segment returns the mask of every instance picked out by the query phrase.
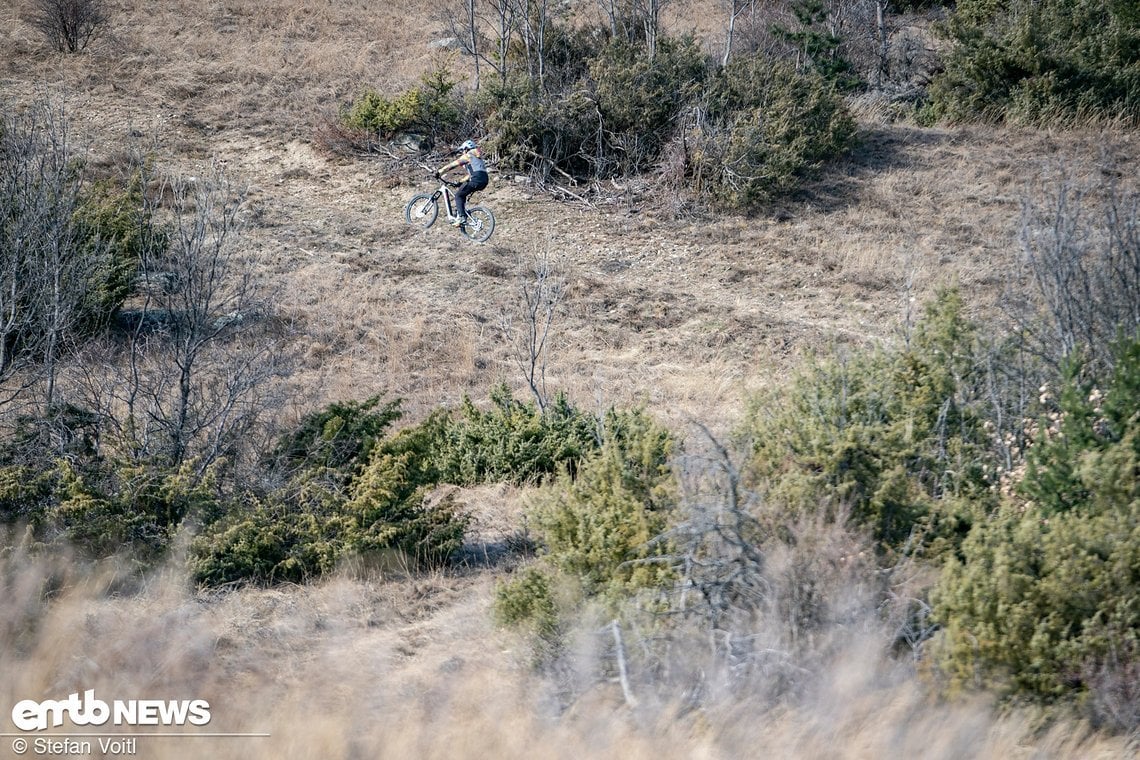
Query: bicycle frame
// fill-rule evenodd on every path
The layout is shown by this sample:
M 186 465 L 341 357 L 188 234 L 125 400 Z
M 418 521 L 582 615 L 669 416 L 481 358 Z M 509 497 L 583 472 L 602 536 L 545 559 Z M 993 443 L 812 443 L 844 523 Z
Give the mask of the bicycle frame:
M 452 183 L 447 180 L 441 178 L 441 186 L 431 195 L 432 201 L 436 200 L 443 194 L 445 201 L 445 205 L 448 221 L 456 219 L 456 212 L 453 189 L 460 187 L 460 183 Z

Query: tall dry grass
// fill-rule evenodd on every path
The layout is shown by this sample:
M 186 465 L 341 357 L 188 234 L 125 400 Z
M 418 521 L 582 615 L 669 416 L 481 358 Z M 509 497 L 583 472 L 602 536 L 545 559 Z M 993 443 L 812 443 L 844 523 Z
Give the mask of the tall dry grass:
M 912 667 L 884 656 L 880 631 L 868 624 L 826 632 L 812 649 L 825 654 L 802 677 L 794 698 L 773 702 L 764 683 L 755 683 L 755 699 L 745 693 L 686 713 L 666 694 L 629 708 L 615 684 L 585 679 L 567 702 L 564 672 L 558 680 L 530 672 L 519 642 L 488 624 L 489 577 L 482 573 L 388 581 L 340 578 L 314 586 L 196 594 L 177 571 L 160 572 L 141 583 L 125 583 L 112 567 L 84 571 L 66 558 L 12 552 L 0 559 L 0 723 L 15 734 L 9 713 L 19 700 L 66 699 L 68 694 L 94 688 L 99 699 L 206 699 L 211 709 L 209 726 L 172 728 L 191 737 L 137 736 L 138 756 L 150 758 L 288 758 L 292 760 L 389 757 L 853 758 L 1122 758 L 1129 749 L 1124 741 L 1098 737 L 1078 724 L 1060 724 L 1045 732 L 1035 732 L 1030 714 L 998 715 L 987 702 L 938 703 L 916 679 Z M 206 737 L 205 732 L 269 734 L 268 736 Z M 596 667 L 584 653 L 576 664 L 582 674 Z M 10 757 L 11 737 L 4 737 L 0 757 Z
M 17 0 L 0 11 L 8 54 L 0 56 L 0 74 L 20 81 L 112 98 L 123 104 L 119 116 L 146 124 L 157 109 L 165 120 L 181 121 L 204 136 L 237 128 L 307 137 L 317 119 L 350 99 L 365 85 L 394 92 L 414 82 L 435 63 L 428 43 L 442 32 L 442 27 L 391 7 L 350 0 L 315 5 L 297 0 L 227 0 L 203 2 L 196 0 L 108 0 L 109 23 L 83 56 L 61 56 L 47 49 L 26 20 L 33 0 Z

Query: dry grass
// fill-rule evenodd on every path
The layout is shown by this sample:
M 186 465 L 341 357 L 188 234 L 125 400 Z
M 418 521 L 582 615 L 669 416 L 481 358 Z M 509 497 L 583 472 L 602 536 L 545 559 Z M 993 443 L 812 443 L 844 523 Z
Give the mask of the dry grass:
M 852 157 L 774 213 L 754 217 L 673 221 L 669 199 L 632 193 L 614 207 L 594 208 L 555 203 L 500 175 L 481 196 L 497 213 L 501 223 L 490 246 L 472 247 L 442 228 L 417 233 L 402 224 L 402 205 L 414 188 L 367 159 L 344 161 L 322 156 L 309 143 L 315 124 L 367 83 L 392 93 L 411 83 L 434 63 L 428 44 L 443 28 L 429 16 L 385 12 L 356 1 L 313 7 L 291 0 L 197 3 L 178 0 L 162 4 L 112 3 L 113 32 L 88 55 L 64 57 L 46 51 L 19 20 L 22 5 L 0 12 L 4 47 L 0 68 L 6 90 L 19 100 L 49 90 L 65 100 L 99 145 L 121 145 L 132 132 L 155 133 L 169 163 L 188 167 L 213 155 L 250 188 L 248 247 L 284 294 L 281 310 L 301 328 L 302 367 L 294 382 L 311 394 L 311 403 L 378 392 L 402 396 L 415 412 L 454 402 L 501 380 L 523 387 L 496 326 L 513 301 L 522 261 L 539 246 L 560 262 L 571 289 L 555 331 L 549 379 L 582 403 L 644 403 L 665 416 L 727 422 L 754 389 L 779 378 L 804 350 L 893 339 L 910 304 L 923 302 L 939 285 L 957 283 L 980 314 L 992 306 L 1015 248 L 1020 196 L 1059 151 L 1067 154 L 1076 174 L 1092 175 L 1101 143 L 1120 143 L 1124 176 L 1136 176 L 1137 138 L 1127 131 L 1052 134 L 983 128 L 926 129 L 864 121 L 862 143 Z M 669 12 L 682 26 L 717 17 L 682 3 Z
M 614 686 L 603 683 L 584 692 L 568 711 L 556 710 L 556 684 L 530 674 L 515 640 L 489 627 L 490 574 L 484 573 L 387 581 L 337 578 L 318 585 L 204 595 L 190 592 L 177 572 L 161 574 L 135 590 L 118 588 L 110 571 L 83 576 L 70 564 L 15 554 L 1 559 L 0 700 L 6 711 L 19 700 L 65 699 L 68 694 L 93 688 L 100 699 L 206 699 L 212 716 L 208 727 L 185 726 L 180 732 L 266 733 L 270 736 L 234 738 L 138 738 L 138 755 L 159 760 L 202 757 L 235 758 L 500 757 L 730 758 L 747 756 L 855 758 L 1123 758 L 1124 742 L 1094 737 L 1079 725 L 1063 724 L 1046 733 L 1034 732 L 1029 715 L 1013 714 L 997 721 L 985 703 L 948 705 L 931 702 L 906 668 L 886 661 L 874 636 L 848 632 L 811 675 L 803 696 L 778 706 L 742 699 L 685 715 L 666 703 L 629 710 Z M 54 588 L 52 601 L 41 598 L 46 578 Z M 9 737 L 0 752 L 7 758 Z
M 315 124 L 366 84 L 391 92 L 407 87 L 436 62 L 427 45 L 442 29 L 429 19 L 356 0 L 312 5 L 295 0 L 119 1 L 110 3 L 112 30 L 84 55 L 66 57 L 47 51 L 21 18 L 28 0 L 0 6 L 0 87 L 17 104 L 47 93 L 63 101 L 98 149 L 112 153 L 139 133 L 157 135 L 164 162 L 191 170 L 213 156 L 250 189 L 245 247 L 281 296 L 280 315 L 295 324 L 300 363 L 292 379 L 294 417 L 329 401 L 381 393 L 403 397 L 412 418 L 469 394 L 479 399 L 500 379 L 524 388 L 496 325 L 514 302 L 525 259 L 538 249 L 556 261 L 570 288 L 555 329 L 548 381 L 584 406 L 643 403 L 662 418 L 730 424 L 751 391 L 781 379 L 805 351 L 894 339 L 906 310 L 944 284 L 960 284 L 978 316 L 991 310 L 1015 247 L 1020 195 L 1061 158 L 1078 177 L 1095 178 L 1100 145 L 1119 144 L 1122 177 L 1139 175 L 1140 137 L 1127 131 L 1049 133 L 978 128 L 926 129 L 864 121 L 861 147 L 782 208 L 753 218 L 672 219 L 670 199 L 635 195 L 601 208 L 557 203 L 500 174 L 479 199 L 494 208 L 500 223 L 489 245 L 472 247 L 447 227 L 415 232 L 403 223 L 402 206 L 416 188 L 368 160 L 339 161 L 320 154 L 309 141 Z M 628 714 L 608 688 L 558 720 L 541 708 L 551 687 L 527 675 L 515 645 L 487 623 L 495 570 L 386 583 L 341 579 L 317 586 L 203 596 L 188 591 L 178 573 L 156 578 L 138 593 L 109 594 L 107 581 L 73 576 L 50 605 L 40 599 L 45 577 L 72 572 L 13 555 L 0 560 L 0 701 L 67 696 L 68 689 L 93 688 L 124 698 L 202 696 L 214 706 L 214 730 L 269 731 L 270 739 L 147 743 L 146 757 L 693 757 L 1120 757 L 1123 745 L 1065 724 L 1040 737 L 1024 715 L 997 719 L 987 705 L 933 705 L 912 678 L 854 637 L 819 679 L 812 699 L 756 717 L 748 703 L 674 721 L 671 711 Z M 518 528 L 518 494 L 490 491 L 474 495 L 484 540 Z M 680 23 L 717 17 L 686 9 Z
M 3 59 L 0 74 L 23 83 L 56 87 L 117 104 L 113 118 L 142 127 L 158 120 L 166 127 L 184 128 L 204 138 L 240 130 L 289 136 L 308 135 L 319 114 L 336 108 L 365 86 L 397 90 L 410 84 L 434 64 L 428 45 L 441 27 L 405 13 L 380 13 L 374 4 L 357 1 L 313 5 L 293 0 L 244 0 L 151 2 L 108 0 L 111 23 L 83 57 L 64 57 L 44 49 L 31 27 L 22 21 L 30 2 L 18 0 L 1 11 L 6 47 L 13 51 Z

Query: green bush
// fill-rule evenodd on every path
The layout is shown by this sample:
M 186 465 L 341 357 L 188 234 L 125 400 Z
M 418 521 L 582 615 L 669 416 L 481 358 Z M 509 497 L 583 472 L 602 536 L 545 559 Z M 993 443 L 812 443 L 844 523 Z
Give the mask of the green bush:
M 597 49 L 584 42 L 579 55 L 556 56 L 550 63 L 566 67 L 548 75 L 546 90 L 530 77 L 512 78 L 490 87 L 482 100 L 496 158 L 505 166 L 547 177 L 554 173 L 581 179 L 640 172 L 652 167 L 675 130 L 678 117 L 699 89 L 706 76 L 706 62 L 693 40 L 661 38 L 653 54 L 644 46 L 615 37 Z M 561 83 L 561 89 L 551 89 L 551 83 Z
M 667 527 L 670 513 L 676 503 L 675 483 L 668 463 L 674 444 L 672 436 L 641 411 L 608 414 L 605 440 L 599 452 L 582 462 L 575 477 L 563 474 L 536 497 L 534 510 L 544 546 L 544 561 L 579 584 L 586 596 L 601 596 L 614 601 L 644 588 L 656 587 L 671 576 L 667 564 L 650 560 L 668 553 L 667 543 L 658 540 Z
M 195 581 L 201 584 L 305 582 L 322 576 L 351 560 L 407 568 L 436 565 L 461 548 L 467 521 L 449 501 L 426 505 L 427 484 L 420 481 L 418 464 L 427 452 L 408 449 L 398 436 L 374 449 L 371 460 L 352 483 L 346 498 L 325 505 L 321 512 L 306 511 L 300 504 L 284 502 L 282 493 L 220 520 L 191 542 L 190 568 Z
M 419 85 L 395 96 L 385 96 L 373 89 L 364 90 L 341 115 L 341 121 L 347 129 L 364 133 L 384 141 L 391 140 L 401 134 L 410 133 L 420 135 L 432 141 L 454 141 L 463 122 L 465 109 L 456 91 L 457 84 L 444 69 L 437 69 L 423 77 Z
M 347 560 L 394 562 L 403 566 L 433 565 L 443 561 L 461 547 L 467 519 L 447 500 L 428 506 L 425 498 L 440 476 L 435 460 L 441 425 L 439 416 L 388 437 L 382 435 L 400 415 L 397 401 L 381 405 L 378 396 L 362 402 L 336 402 L 305 417 L 297 429 L 281 437 L 272 461 L 286 479 L 264 499 L 256 500 L 252 509 L 237 509 L 206 528 L 191 544 L 191 568 L 197 582 L 209 585 L 236 582 L 301 582 L 322 576 Z
M 494 610 L 495 619 L 500 625 L 526 628 L 543 642 L 555 642 L 559 631 L 558 610 L 549 579 L 538 567 L 528 567 L 515 577 L 497 587 Z
M 773 27 L 773 32 L 776 37 L 795 46 L 798 60 L 802 60 L 809 67 L 842 90 L 852 90 L 861 83 L 854 72 L 854 66 L 839 53 L 843 41 L 829 23 L 829 13 L 822 0 L 797 0 L 791 4 L 791 10 L 798 23 L 797 28 Z
M 534 403 L 515 400 L 506 385 L 491 390 L 492 407 L 483 412 L 465 397 L 459 417 L 441 423 L 435 445 L 435 456 L 442 480 L 460 485 L 470 485 L 487 482 L 535 483 L 563 469 L 574 472 L 583 458 L 598 447 L 597 420 L 572 407 L 564 396 L 558 396 L 544 413 Z
M 628 600 L 643 592 L 663 589 L 674 577 L 668 556 L 673 547 L 664 536 L 679 500 L 669 461 L 675 445 L 671 434 L 640 410 L 625 412 L 612 411 L 606 415 L 602 447 L 583 459 L 575 476 L 566 471 L 540 489 L 530 506 L 541 536 L 541 556 L 530 566 L 496 589 L 495 614 L 499 624 L 517 627 L 532 635 L 537 657 L 544 662 L 559 653 L 569 621 L 580 618 L 582 604 L 597 603 L 610 614 L 618 614 Z
M 675 130 L 678 117 L 701 88 L 707 69 L 703 56 L 693 39 L 661 38 L 652 54 L 644 47 L 615 38 L 589 64 L 601 138 L 607 144 L 594 171 L 601 176 L 641 173 L 653 165 Z
M 368 459 L 373 448 L 391 425 L 401 417 L 399 399 L 382 404 L 380 396 L 373 396 L 361 402 L 334 402 L 323 408 L 304 417 L 296 429 L 281 436 L 265 463 L 283 478 L 320 477 L 327 472 L 341 475 L 340 481 L 350 480 Z
M 847 509 L 855 523 L 869 530 L 889 558 L 904 550 L 937 554 L 954 550 L 973 520 L 988 512 L 998 474 L 998 462 L 970 388 L 982 383 L 975 328 L 963 317 L 961 296 L 946 290 L 928 308 L 909 346 L 895 351 L 863 352 L 844 358 L 813 362 L 785 388 L 778 389 L 755 402 L 746 431 L 753 444 L 752 477 L 765 484 L 769 500 L 809 514 L 822 506 L 835 515 Z
M 10 465 L 0 467 L 0 525 L 10 526 L 25 525 L 36 525 L 42 522 L 44 513 L 50 503 L 54 480 L 51 474 L 27 465 Z
M 789 190 L 828 159 L 843 154 L 854 141 L 855 126 L 834 86 L 814 72 L 798 73 L 792 65 L 759 56 L 737 57 L 715 77 L 708 91 L 706 117 L 691 131 L 685 171 L 687 184 L 699 195 L 711 195 L 739 208 L 751 208 Z
M 235 515 L 219 523 L 192 541 L 189 567 L 194 581 L 205 586 L 255 582 L 268 583 L 289 582 L 300 583 L 333 570 L 343 553 L 340 526 L 337 521 L 322 518 L 314 514 L 290 511 L 278 505 L 254 503 L 240 515 Z
M 1071 697 L 1097 706 L 1097 692 L 1130 680 L 1140 648 L 1140 340 L 1123 341 L 1114 373 L 1102 383 L 1071 370 L 1054 412 L 1041 420 L 1022 481 L 994 517 L 975 526 L 963 546 L 961 559 L 952 561 L 941 578 L 933 600 L 935 615 L 944 627 L 938 649 L 939 661 L 954 687 L 984 686 L 1046 702 Z
M 225 509 L 218 485 L 221 463 L 202 474 L 195 473 L 191 462 L 174 471 L 146 463 L 99 460 L 76 462 L 62 458 L 48 462 L 0 468 L 0 523 L 28 525 L 37 540 L 47 543 L 66 543 L 85 555 L 99 559 L 122 552 L 145 564 L 158 559 L 169 547 L 176 532 L 188 518 L 200 523 L 216 520 Z
M 515 78 L 503 83 L 492 83 L 481 97 L 481 109 L 486 115 L 486 125 L 492 136 L 488 144 L 500 165 L 507 168 L 534 174 L 545 180 L 555 173 L 576 177 L 590 177 L 594 166 L 604 158 L 604 144 L 599 143 L 593 101 L 585 89 L 575 88 L 563 93 L 544 94 L 530 78 Z
M 457 512 L 451 502 L 445 500 L 429 507 L 425 506 L 425 496 L 435 483 L 433 468 L 424 465 L 431 455 L 416 445 L 397 436 L 391 444 L 381 447 L 361 475 L 354 483 L 345 510 L 351 516 L 353 532 L 346 547 L 353 553 L 367 555 L 374 552 L 397 550 L 412 563 L 432 565 L 440 563 L 461 548 L 467 519 Z
M 999 4 L 989 0 L 961 0 L 943 31 L 956 45 L 945 58 L 945 71 L 930 85 L 930 119 L 966 120 L 983 119 L 1049 123 L 1123 118 L 1133 122 L 1140 118 L 1140 10 L 1129 0 L 1017 0 Z
M 91 334 L 108 324 L 134 290 L 139 262 L 149 258 L 152 252 L 163 250 L 169 243 L 168 235 L 149 217 L 143 197 L 140 175 L 136 172 L 125 185 L 109 180 L 94 183 L 84 191 L 75 215 L 79 241 L 77 255 L 94 258 L 97 262 L 84 293 L 84 303 L 81 307 L 77 328 L 83 333 Z

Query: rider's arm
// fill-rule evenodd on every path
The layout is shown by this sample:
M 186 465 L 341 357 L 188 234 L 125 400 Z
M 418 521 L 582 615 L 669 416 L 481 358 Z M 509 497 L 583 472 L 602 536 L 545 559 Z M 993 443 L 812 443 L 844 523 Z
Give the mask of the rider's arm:
M 452 170 L 460 167 L 470 162 L 470 160 L 466 153 L 456 159 L 440 168 L 437 172 L 437 174 L 442 175 Z

